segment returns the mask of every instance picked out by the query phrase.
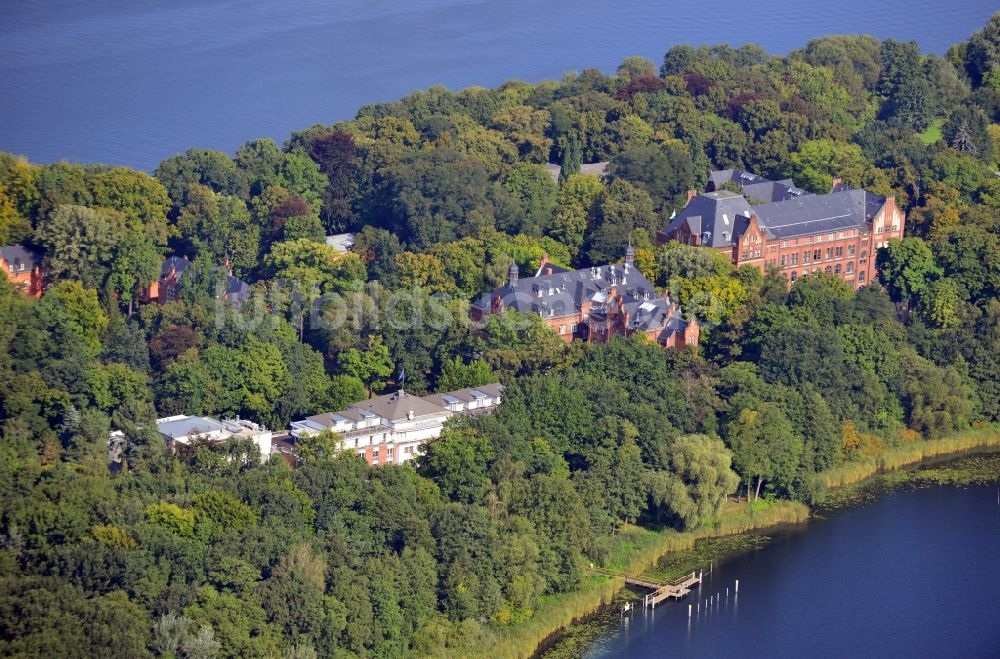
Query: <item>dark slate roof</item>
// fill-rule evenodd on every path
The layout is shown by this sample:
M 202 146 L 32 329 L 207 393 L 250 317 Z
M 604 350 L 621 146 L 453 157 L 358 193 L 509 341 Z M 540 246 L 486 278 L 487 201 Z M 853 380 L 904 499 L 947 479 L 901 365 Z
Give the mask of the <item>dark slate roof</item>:
M 189 260 L 176 256 L 171 256 L 165 260 L 161 268 L 161 280 L 166 278 L 169 274 L 171 270 L 176 270 L 178 279 L 179 277 L 190 264 Z
M 810 193 L 796 186 L 791 179 L 772 181 L 756 174 L 738 169 L 729 169 L 710 172 L 709 176 L 710 188 L 717 191 L 724 183 L 732 182 L 739 186 L 745 197 L 762 200 L 766 202 L 775 202 L 790 199 Z
M 567 269 L 556 265 L 550 262 L 541 264 L 535 275 L 537 277 L 542 275 L 542 270 L 548 270 L 550 274 L 566 273 L 571 271 Z
M 885 197 L 856 189 L 843 189 L 824 195 L 807 195 L 789 200 L 754 207 L 754 212 L 771 237 L 786 238 L 854 228 L 864 229 L 885 202 Z
M 740 216 L 747 218 L 754 210 L 742 195 L 724 190 L 697 195 L 670 222 L 665 231 L 669 234 L 686 222 L 691 233 L 700 237 L 701 244 L 714 247 L 726 247 L 732 245 L 737 234 L 734 228 Z
M 637 308 L 643 302 L 655 302 L 657 297 L 654 287 L 635 267 L 622 264 L 614 264 L 605 266 L 519 279 L 513 286 L 509 283 L 497 290 L 483 295 L 474 304 L 485 311 L 491 308 L 494 295 L 501 295 L 505 309 L 512 309 L 524 313 L 538 313 L 544 317 L 556 317 L 576 315 L 584 302 L 590 300 L 592 309 L 596 310 L 606 302 L 608 289 L 615 286 L 627 305 L 634 303 Z
M 21 270 L 20 265 L 24 265 L 23 271 L 32 271 L 41 261 L 41 255 L 36 251 L 21 245 L 8 246 L 0 247 L 0 255 L 7 264 L 15 267 L 15 270 Z
M 252 290 L 249 284 L 231 275 L 227 275 L 227 279 L 226 298 L 239 307 L 245 301 L 249 299 L 252 293 Z

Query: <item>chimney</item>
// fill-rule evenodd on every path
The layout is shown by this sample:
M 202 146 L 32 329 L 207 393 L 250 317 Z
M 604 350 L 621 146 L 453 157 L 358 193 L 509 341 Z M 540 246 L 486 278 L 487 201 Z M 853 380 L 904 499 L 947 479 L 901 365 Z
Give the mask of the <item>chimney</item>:
M 516 262 L 512 261 L 511 265 L 509 269 L 509 285 L 512 289 L 517 285 L 519 271 Z
M 539 275 L 545 275 L 552 274 L 551 268 L 547 267 L 550 263 L 549 256 L 546 251 L 543 251 L 540 262 L 538 270 Z
M 686 203 L 690 203 L 690 201 L 696 197 L 699 193 L 697 189 L 688 189 L 687 194 Z
M 831 192 L 833 191 L 839 186 L 843 184 L 843 182 L 842 178 L 838 177 L 834 177 L 832 180 L 831 187 Z

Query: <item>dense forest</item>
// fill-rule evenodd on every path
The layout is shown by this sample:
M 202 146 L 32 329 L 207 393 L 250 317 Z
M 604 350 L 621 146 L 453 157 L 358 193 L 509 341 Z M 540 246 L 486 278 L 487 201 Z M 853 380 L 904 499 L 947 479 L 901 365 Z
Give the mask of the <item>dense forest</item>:
M 397 656 L 434 654 L 530 619 L 543 598 L 575 589 L 585 564 L 606 561 L 610 539 L 623 524 L 683 529 L 712 524 L 726 495 L 821 501 L 820 471 L 897 446 L 1000 420 L 1000 14 L 943 57 L 921 54 L 916 44 L 858 36 L 822 37 L 783 57 L 752 46 L 672 47 L 659 64 L 629 56 L 612 76 L 593 69 L 536 84 L 512 81 L 493 89 L 431 89 L 360 109 L 355 119 L 295 132 L 282 147 L 270 139 L 252 140 L 231 155 L 196 148 L 164 160 L 152 175 L 124 168 L 63 163 L 37 164 L 0 153 L 0 245 L 23 243 L 41 251 L 51 275 L 46 294 L 36 301 L 0 280 L 0 656 Z M 672 244 L 654 247 L 655 233 L 713 169 L 736 167 L 826 193 L 834 178 L 895 198 L 907 214 L 907 236 L 878 255 L 880 283 L 855 292 L 830 275 L 804 276 L 789 291 L 780 273 L 735 268 L 717 252 Z M 279 429 L 300 416 L 331 410 L 399 386 L 392 379 L 403 368 L 409 391 L 424 393 L 503 381 L 505 403 L 490 416 L 454 421 L 413 466 L 368 467 L 358 456 L 337 455 L 326 437 L 300 447 L 300 465 L 257 461 L 252 444 L 230 443 L 171 456 L 152 421 L 168 414 L 240 415 Z M 699 348 L 672 352 L 637 337 L 597 346 L 565 343 L 535 316 L 493 317 L 478 332 L 469 327 L 469 300 L 503 283 L 512 260 L 528 272 L 546 254 L 556 264 L 578 267 L 619 261 L 629 241 L 637 248 L 636 266 L 703 323 Z M 176 302 L 139 305 L 139 288 L 156 280 L 168 254 L 191 258 Z M 218 298 L 222 265 L 253 286 L 253 298 L 238 308 Z M 106 445 L 112 429 L 128 437 L 123 469 L 110 472 Z M 355 231 L 353 251 L 339 254 L 323 237 Z M 607 179 L 579 173 L 582 163 L 609 161 Z M 556 182 L 542 165 L 563 166 Z

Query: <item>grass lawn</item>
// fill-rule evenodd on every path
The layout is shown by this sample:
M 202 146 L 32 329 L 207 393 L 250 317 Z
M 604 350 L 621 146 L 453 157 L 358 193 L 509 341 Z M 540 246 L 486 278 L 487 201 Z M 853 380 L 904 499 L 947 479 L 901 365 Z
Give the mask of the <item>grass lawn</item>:
M 934 143 L 943 138 L 941 130 L 943 123 L 943 119 L 935 119 L 924 132 L 919 134 L 919 137 L 924 144 L 929 145 Z

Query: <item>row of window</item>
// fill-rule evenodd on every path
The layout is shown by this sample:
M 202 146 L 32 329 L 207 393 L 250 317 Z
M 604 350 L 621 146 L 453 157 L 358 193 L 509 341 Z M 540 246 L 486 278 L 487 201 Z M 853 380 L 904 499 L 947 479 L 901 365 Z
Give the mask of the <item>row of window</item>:
M 827 274 L 842 275 L 840 264 L 836 264 L 833 268 L 826 266 L 823 271 Z M 800 274 L 795 271 L 789 273 L 785 273 L 786 277 L 792 282 L 796 282 Z M 848 263 L 846 268 L 842 274 L 853 275 L 854 271 L 853 263 Z M 863 271 L 859 271 L 858 276 L 859 284 L 864 284 L 866 281 L 866 273 Z M 807 270 L 803 270 L 801 276 L 807 276 L 811 272 Z M 818 274 L 821 270 L 816 267 L 811 273 Z
M 562 335 L 569 333 L 570 334 L 575 334 L 577 330 L 577 324 L 574 323 L 568 326 L 566 325 L 559 325 L 559 334 Z
M 372 454 L 372 464 L 376 465 L 379 464 L 380 458 L 380 448 L 374 448 Z M 386 463 L 390 463 L 393 459 L 394 455 L 394 447 L 386 447 Z M 405 446 L 403 449 L 403 455 L 412 455 L 414 452 L 414 446 Z
M 806 250 L 801 253 L 802 264 L 806 264 L 823 260 L 824 253 L 822 249 L 811 250 Z M 795 252 L 788 255 L 781 255 L 780 262 L 781 267 L 785 267 L 789 265 L 794 266 L 799 265 L 799 252 Z M 835 258 L 839 259 L 844 257 L 844 246 L 838 246 L 831 248 L 826 248 L 825 253 L 825 259 L 830 260 Z M 852 259 L 856 253 L 856 247 L 850 244 L 847 248 L 847 256 Z M 861 262 L 864 263 L 867 258 L 867 251 L 861 252 Z
M 852 228 L 851 230 L 834 233 L 822 234 L 815 236 L 808 236 L 801 239 L 794 239 L 791 241 L 793 246 L 799 245 L 800 241 L 806 244 L 810 244 L 814 242 L 825 242 L 833 240 L 838 240 L 846 238 L 850 238 L 858 235 L 858 230 Z M 781 247 L 787 247 L 790 241 L 784 240 Z

